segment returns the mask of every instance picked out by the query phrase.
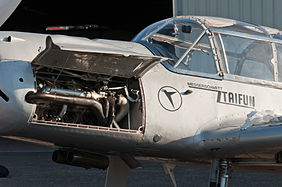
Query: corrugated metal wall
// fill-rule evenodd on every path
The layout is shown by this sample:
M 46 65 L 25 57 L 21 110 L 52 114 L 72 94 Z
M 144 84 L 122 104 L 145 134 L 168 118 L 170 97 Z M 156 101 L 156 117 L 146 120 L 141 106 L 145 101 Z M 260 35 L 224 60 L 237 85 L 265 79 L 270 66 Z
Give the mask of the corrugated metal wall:
M 199 15 L 212 16 L 225 17 L 243 21 L 277 28 L 282 29 L 282 0 L 174 0 L 174 10 L 176 15 Z

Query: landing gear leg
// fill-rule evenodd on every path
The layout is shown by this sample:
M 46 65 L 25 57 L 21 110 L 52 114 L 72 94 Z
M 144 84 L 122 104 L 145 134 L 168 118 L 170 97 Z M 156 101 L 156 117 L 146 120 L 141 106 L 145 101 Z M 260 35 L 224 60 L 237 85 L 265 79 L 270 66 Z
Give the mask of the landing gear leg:
M 212 163 L 210 174 L 209 183 L 209 187 L 228 187 L 228 185 L 231 173 L 231 162 L 226 160 L 222 160 L 218 161 L 219 160 L 213 160 Z
M 126 185 L 127 180 L 129 171 L 129 168 L 127 164 L 118 156 L 110 156 L 109 161 L 109 166 L 107 172 L 106 182 L 105 187 L 125 187 Z

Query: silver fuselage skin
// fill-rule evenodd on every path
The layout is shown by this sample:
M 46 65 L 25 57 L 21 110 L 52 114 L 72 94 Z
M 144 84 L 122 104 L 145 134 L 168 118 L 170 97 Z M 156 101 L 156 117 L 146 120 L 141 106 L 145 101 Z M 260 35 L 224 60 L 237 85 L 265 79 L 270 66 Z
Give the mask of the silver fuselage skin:
M 34 114 L 36 106 L 25 101 L 25 95 L 30 91 L 36 91 L 36 79 L 30 62 L 45 48 L 46 35 L 38 34 L 14 32 L 0 32 L 0 89 L 9 99 L 0 98 L 0 135 L 12 135 L 38 139 L 48 141 L 62 147 L 70 147 L 95 152 L 130 152 L 138 155 L 171 158 L 182 160 L 189 160 L 238 157 L 252 154 L 252 156 L 273 158 L 276 153 L 282 150 L 282 128 L 280 120 L 274 120 L 273 113 L 277 116 L 282 115 L 281 84 L 277 82 L 247 79 L 243 77 L 229 75 L 216 77 L 200 76 L 196 74 L 187 75 L 174 72 L 161 63 L 157 64 L 139 79 L 142 90 L 142 102 L 144 110 L 143 119 L 144 131 L 112 131 L 108 129 L 91 129 L 78 126 L 74 127 L 57 125 L 39 124 L 31 123 L 30 120 Z M 51 36 L 57 45 L 72 44 L 75 51 L 83 49 L 78 47 L 85 43 L 89 48 L 83 50 L 102 51 L 110 45 L 122 46 L 126 49 L 148 55 L 154 55 L 142 45 L 134 42 L 128 42 L 101 40 L 89 40 L 84 38 L 61 36 Z M 252 123 L 251 119 L 253 115 L 261 116 L 261 121 Z M 265 116 L 271 116 L 268 121 L 262 118 Z M 166 93 L 170 92 L 171 101 Z M 117 49 L 112 48 L 112 53 Z

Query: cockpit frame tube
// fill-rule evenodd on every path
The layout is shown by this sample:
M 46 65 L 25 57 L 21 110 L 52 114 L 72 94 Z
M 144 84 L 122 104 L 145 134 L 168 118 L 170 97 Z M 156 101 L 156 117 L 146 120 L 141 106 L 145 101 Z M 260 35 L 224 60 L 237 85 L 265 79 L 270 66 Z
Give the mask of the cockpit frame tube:
M 271 43 L 272 49 L 273 57 L 271 61 L 271 62 L 273 65 L 274 81 L 276 81 L 277 83 L 278 79 L 278 59 L 276 45 L 273 43 Z
M 218 36 L 219 40 L 222 50 L 224 61 L 227 73 L 230 73 L 228 62 L 226 53 L 222 38 L 220 33 L 218 33 Z
M 205 29 L 200 35 L 194 42 L 185 52 L 175 64 L 173 67 L 176 68 L 183 60 L 189 53 L 192 49 L 192 47 L 193 49 L 195 45 L 198 44 L 198 43 L 206 33 Z
M 200 35 L 185 52 L 178 60 L 173 66 L 163 63 L 164 66 L 170 70 L 181 74 L 195 74 L 192 71 L 188 73 L 186 72 L 181 71 L 183 70 L 177 68 L 179 65 L 185 58 L 193 48 L 205 35 L 206 34 L 208 38 L 212 51 L 215 65 L 218 73 L 214 76 L 212 76 L 209 74 L 202 73 L 198 72 L 196 74 L 198 75 L 202 75 L 205 77 L 209 77 L 219 79 L 221 79 L 224 71 L 223 60 L 220 55 L 219 46 L 221 44 L 218 44 L 215 38 L 215 34 L 212 32 L 211 28 L 209 28 L 202 22 L 199 19 L 192 17 L 187 18 L 183 17 L 179 17 L 175 18 L 171 18 L 164 21 L 163 24 L 154 30 L 150 32 L 144 37 L 139 39 L 138 42 L 141 43 L 150 49 L 154 54 L 158 55 L 162 55 L 156 50 L 149 45 L 147 40 L 152 36 L 157 33 L 166 26 L 171 23 L 178 21 L 183 20 L 192 24 L 196 24 L 200 26 L 203 30 L 203 31 Z
M 214 33 L 209 29 L 211 28 L 206 27 L 206 25 L 202 22 L 195 18 L 191 17 L 190 16 L 189 21 L 196 23 L 202 27 L 206 33 L 210 42 L 211 47 L 214 55 L 214 59 L 217 70 L 219 73 L 221 78 L 222 77 L 224 70 L 223 72 L 222 60 L 220 57 L 220 53 L 218 49 L 216 41 L 214 37 Z
M 224 70 L 221 57 L 220 54 L 220 53 L 217 42 L 216 42 L 214 34 L 208 30 L 209 32 L 208 36 L 212 50 L 212 51 L 214 55 L 214 59 L 217 70 L 219 73 L 220 77 L 224 76 L 223 75 Z
M 192 23 L 200 25 L 203 29 L 203 31 L 200 35 L 178 60 L 174 65 L 172 68 L 177 68 L 177 67 L 189 53 L 198 42 L 203 38 L 205 34 L 207 34 L 214 56 L 214 62 L 218 71 L 220 76 L 224 75 L 223 74 L 223 64 L 221 64 L 223 60 L 221 59 L 220 58 L 220 53 L 218 49 L 218 46 L 214 37 L 214 35 L 203 23 L 196 19 L 190 18 L 189 17 L 189 22 Z M 143 41 L 146 40 L 159 31 L 167 25 L 173 21 L 175 21 L 175 19 L 168 19 L 164 24 L 157 29 L 147 35 L 146 37 L 142 38 Z M 179 19 L 183 19 L 187 20 L 184 18 L 177 18 Z
M 164 24 L 157 29 L 148 34 L 146 37 L 142 38 L 142 40 L 146 41 L 146 40 L 159 31 L 171 22 L 172 19 L 168 19 L 165 23 L 162 23 Z
M 282 40 L 277 39 L 264 36 L 259 36 L 251 34 L 244 33 L 231 31 L 227 30 L 214 28 L 210 28 L 210 31 L 214 33 L 218 33 L 230 36 L 232 36 L 248 39 L 260 41 L 274 43 L 281 44 L 282 46 Z

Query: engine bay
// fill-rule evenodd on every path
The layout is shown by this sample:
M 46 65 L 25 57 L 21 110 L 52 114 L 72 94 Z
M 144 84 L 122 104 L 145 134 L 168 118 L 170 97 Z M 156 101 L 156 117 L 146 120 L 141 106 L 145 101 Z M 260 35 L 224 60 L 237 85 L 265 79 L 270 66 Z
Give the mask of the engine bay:
M 100 126 L 112 128 L 144 131 L 143 118 L 143 109 L 142 96 L 139 79 L 133 77 L 131 78 L 125 78 L 108 75 L 104 75 L 100 74 L 55 68 L 46 67 L 38 65 L 33 65 L 33 69 L 36 79 L 36 92 L 29 92 L 25 98 L 28 103 L 36 104 L 36 109 L 31 121 L 54 122 Z

